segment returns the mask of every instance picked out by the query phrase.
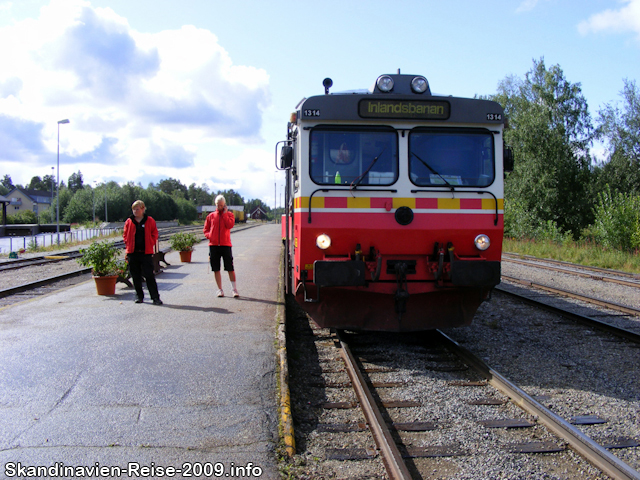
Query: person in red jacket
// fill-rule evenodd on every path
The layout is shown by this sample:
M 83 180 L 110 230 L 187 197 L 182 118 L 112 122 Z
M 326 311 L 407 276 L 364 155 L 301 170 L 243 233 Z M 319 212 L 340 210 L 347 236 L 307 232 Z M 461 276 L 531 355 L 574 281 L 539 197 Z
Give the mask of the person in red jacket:
M 123 234 L 130 271 L 136 292 L 135 303 L 143 303 L 144 294 L 142 286 L 143 275 L 146 280 L 148 290 L 154 305 L 162 305 L 163 303 L 160 299 L 154 272 L 152 257 L 154 253 L 159 235 L 155 220 L 145 213 L 145 205 L 143 201 L 137 199 L 132 205 L 132 214 L 125 222 Z
M 222 195 L 218 195 L 215 200 L 216 210 L 208 215 L 206 219 L 203 231 L 205 237 L 209 240 L 210 256 L 210 262 L 215 278 L 218 289 L 217 294 L 218 297 L 224 297 L 224 293 L 222 287 L 222 280 L 220 270 L 220 260 L 223 259 L 224 269 L 228 272 L 232 287 L 233 298 L 239 296 L 236 285 L 236 275 L 234 270 L 230 232 L 235 223 L 235 218 L 232 212 L 228 211 L 225 199 Z

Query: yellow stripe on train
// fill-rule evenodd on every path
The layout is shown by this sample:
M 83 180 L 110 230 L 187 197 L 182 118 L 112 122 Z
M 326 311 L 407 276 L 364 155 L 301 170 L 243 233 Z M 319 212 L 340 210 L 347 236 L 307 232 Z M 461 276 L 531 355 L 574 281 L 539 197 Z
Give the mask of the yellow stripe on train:
M 425 199 L 418 199 L 414 197 L 395 197 L 387 200 L 391 200 L 393 210 L 405 206 L 414 210 L 419 209 L 458 210 L 463 209 L 496 210 L 496 201 L 492 198 L 473 199 L 463 198 L 438 198 L 428 199 L 434 204 L 428 207 L 424 205 Z M 312 210 L 329 208 L 334 209 L 380 209 L 385 199 L 369 197 L 330 197 L 314 196 L 311 200 L 311 204 Z M 309 209 L 309 197 L 296 197 L 294 200 L 294 206 L 296 210 L 305 209 Z M 504 199 L 498 199 L 498 210 L 503 210 L 504 206 Z M 474 202 L 475 207 L 469 207 L 469 202 Z M 375 205 L 371 200 L 375 200 Z

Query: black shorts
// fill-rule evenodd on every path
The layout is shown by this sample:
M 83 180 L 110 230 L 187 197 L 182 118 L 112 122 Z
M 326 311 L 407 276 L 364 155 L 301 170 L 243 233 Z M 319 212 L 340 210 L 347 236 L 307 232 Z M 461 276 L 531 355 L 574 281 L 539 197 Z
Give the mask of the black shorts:
M 222 258 L 224 265 L 224 270 L 229 272 L 234 271 L 232 251 L 232 247 L 228 246 L 210 246 L 210 264 L 213 272 L 220 271 L 220 259 Z

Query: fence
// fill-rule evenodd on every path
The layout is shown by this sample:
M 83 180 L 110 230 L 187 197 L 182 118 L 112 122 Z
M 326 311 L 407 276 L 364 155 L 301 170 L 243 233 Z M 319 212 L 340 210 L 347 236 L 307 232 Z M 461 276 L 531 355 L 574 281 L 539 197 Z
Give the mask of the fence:
M 40 234 L 31 236 L 19 237 L 8 236 L 0 238 L 0 253 L 8 253 L 22 249 L 26 250 L 39 247 L 53 246 L 58 244 L 58 234 L 60 244 L 78 242 L 88 240 L 92 238 L 110 235 L 122 230 L 118 228 L 93 228 L 91 229 L 84 229 L 67 232 Z

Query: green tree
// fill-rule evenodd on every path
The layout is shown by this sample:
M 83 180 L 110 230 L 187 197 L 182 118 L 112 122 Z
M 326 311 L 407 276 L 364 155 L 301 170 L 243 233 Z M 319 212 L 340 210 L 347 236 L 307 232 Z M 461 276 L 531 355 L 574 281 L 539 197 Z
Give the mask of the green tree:
M 208 186 L 204 184 L 200 187 L 196 186 L 193 182 L 188 189 L 188 197 L 191 202 L 198 206 L 212 204 L 211 197 Z
M 175 192 L 183 198 L 188 199 L 188 188 L 184 185 L 177 179 L 170 178 L 162 180 L 157 184 L 156 188 L 161 191 L 169 195 L 173 195 Z
M 83 176 L 80 170 L 76 173 L 72 173 L 68 180 L 68 188 L 74 193 L 84 188 L 83 181 Z
M 512 146 L 517 161 L 514 171 L 505 180 L 505 203 L 514 203 L 519 211 L 526 211 L 532 217 L 526 221 L 540 229 L 549 224 L 563 231 L 570 231 L 577 238 L 582 228 L 589 224 L 592 218 L 591 203 L 587 193 L 590 179 L 590 164 L 589 147 L 592 137 L 592 125 L 586 102 L 579 84 L 573 84 L 566 80 L 560 67 L 556 65 L 547 70 L 543 59 L 533 62 L 533 67 L 522 80 L 512 76 L 500 83 L 497 95 L 490 97 L 502 105 L 509 118 L 509 127 L 505 133 L 505 142 Z
M 1 181 L 0 179 L 0 184 L 4 187 L 9 191 L 13 189 L 14 187 L 12 180 L 10 175 L 5 174 Z
M 80 223 L 92 220 L 93 202 L 92 191 L 89 189 L 81 189 L 75 193 L 66 206 L 63 219 L 65 223 Z
M 173 199 L 177 205 L 178 209 L 177 219 L 182 223 L 188 223 L 193 221 L 197 219 L 197 209 L 195 205 L 190 201 L 186 199 L 182 198 L 177 194 Z
M 61 183 L 59 190 L 59 217 L 61 222 L 63 221 L 66 208 L 73 196 L 73 193 Z M 53 210 L 52 221 L 55 222 L 57 218 L 56 213 L 57 203 L 57 198 L 54 197 L 53 201 L 52 210 Z
M 624 89 L 619 93 L 623 98 L 622 109 L 617 105 L 606 104 L 599 112 L 597 133 L 600 139 L 605 140 L 607 147 L 607 159 L 604 165 L 597 168 L 595 172 L 597 177 L 596 186 L 596 192 L 602 191 L 607 183 L 616 192 L 640 194 L 640 92 L 635 82 L 624 79 Z
M 213 200 L 212 204 L 213 204 L 217 195 L 224 195 L 227 205 L 244 205 L 245 203 L 243 197 L 232 189 L 228 190 L 219 190 L 217 194 L 213 195 Z
M 152 188 L 148 188 L 142 192 L 142 196 L 140 199 L 145 202 L 146 209 L 146 213 L 153 217 L 155 220 L 168 221 L 174 220 L 178 218 L 179 210 L 174 198 L 163 192 Z
M 38 176 L 33 176 L 35 177 L 32 177 L 30 182 L 27 186 L 28 191 L 29 190 L 39 190 L 37 191 L 47 190 L 51 187 L 48 185 L 44 182 L 43 182 L 42 178 Z

